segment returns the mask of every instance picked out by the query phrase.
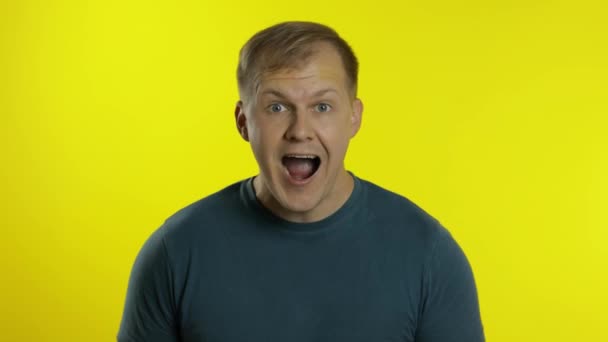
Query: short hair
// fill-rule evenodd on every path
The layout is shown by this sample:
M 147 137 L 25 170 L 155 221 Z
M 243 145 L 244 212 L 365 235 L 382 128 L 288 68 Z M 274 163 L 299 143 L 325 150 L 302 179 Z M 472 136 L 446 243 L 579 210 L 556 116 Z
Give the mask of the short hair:
M 260 31 L 250 38 L 240 50 L 237 72 L 238 87 L 241 94 L 249 95 L 251 91 L 258 86 L 259 80 L 263 73 L 277 71 L 282 69 L 302 67 L 315 52 L 313 45 L 322 42 L 327 42 L 336 49 L 341 59 L 352 95 L 356 97 L 358 76 L 358 61 L 352 49 L 345 40 L 341 38 L 335 30 L 323 24 L 301 21 L 290 21 L 277 24 Z

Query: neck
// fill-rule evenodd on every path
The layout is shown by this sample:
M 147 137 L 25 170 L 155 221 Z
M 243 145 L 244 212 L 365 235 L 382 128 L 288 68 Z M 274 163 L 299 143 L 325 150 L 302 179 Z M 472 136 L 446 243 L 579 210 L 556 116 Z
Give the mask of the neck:
M 311 209 L 299 211 L 292 210 L 278 201 L 269 189 L 262 174 L 257 176 L 253 179 L 253 185 L 255 194 L 261 204 L 274 214 L 290 222 L 309 223 L 322 220 L 330 216 L 343 206 L 350 196 L 354 188 L 354 180 L 352 175 L 345 170 L 342 170 L 336 179 L 332 187 L 324 190 L 318 202 Z

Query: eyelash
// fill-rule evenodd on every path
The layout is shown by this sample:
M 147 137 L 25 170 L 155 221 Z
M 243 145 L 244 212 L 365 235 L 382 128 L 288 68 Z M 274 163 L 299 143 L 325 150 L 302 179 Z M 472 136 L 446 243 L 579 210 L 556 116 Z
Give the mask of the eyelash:
M 315 105 L 315 110 L 318 112 L 323 113 L 328 112 L 333 108 L 330 104 L 323 102 Z M 272 107 L 279 106 L 283 107 L 283 109 L 287 109 L 288 108 L 284 105 L 280 103 L 272 103 L 267 107 L 270 112 L 275 113 L 283 112 L 285 110 L 274 111 Z M 320 105 L 321 106 L 325 106 L 328 108 L 325 110 L 318 110 Z
M 323 105 L 327 107 L 327 110 L 323 111 L 317 110 L 317 111 L 322 113 L 330 111 L 332 108 L 332 106 L 327 103 L 320 103 L 315 106 L 318 110 L 319 106 Z
M 280 106 L 284 108 L 286 107 L 282 104 L 278 103 L 272 103 L 272 104 L 268 106 L 269 111 L 274 113 L 278 113 L 284 111 L 282 110 L 278 111 L 274 111 L 273 108 L 273 107 L 278 106 Z

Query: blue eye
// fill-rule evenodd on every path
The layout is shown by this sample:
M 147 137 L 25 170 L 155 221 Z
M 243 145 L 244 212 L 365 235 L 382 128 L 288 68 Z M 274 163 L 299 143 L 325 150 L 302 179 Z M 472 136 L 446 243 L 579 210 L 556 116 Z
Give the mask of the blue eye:
M 321 103 L 316 106 L 316 110 L 319 112 L 326 112 L 330 111 L 332 107 L 329 104 L 325 103 Z
M 278 103 L 274 103 L 269 106 L 269 110 L 276 113 L 281 112 L 285 110 L 285 108 L 282 104 Z

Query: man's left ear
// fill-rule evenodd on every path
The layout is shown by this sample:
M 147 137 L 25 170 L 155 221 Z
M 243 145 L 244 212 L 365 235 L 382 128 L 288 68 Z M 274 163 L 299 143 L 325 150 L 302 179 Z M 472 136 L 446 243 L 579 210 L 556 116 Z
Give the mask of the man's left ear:
M 362 101 L 358 98 L 356 98 L 353 102 L 352 108 L 353 110 L 351 117 L 351 138 L 355 136 L 359 130 L 361 126 L 362 115 L 363 109 L 363 105 Z

